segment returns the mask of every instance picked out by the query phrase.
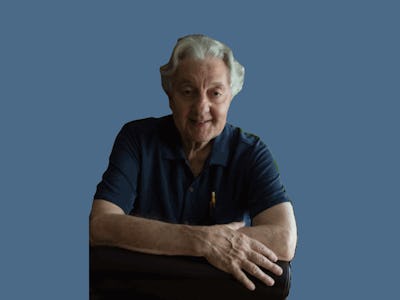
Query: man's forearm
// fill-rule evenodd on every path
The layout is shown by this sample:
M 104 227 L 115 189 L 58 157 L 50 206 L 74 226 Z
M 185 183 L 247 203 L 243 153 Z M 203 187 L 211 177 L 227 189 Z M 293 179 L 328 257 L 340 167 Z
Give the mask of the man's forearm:
M 230 273 L 238 280 L 249 289 L 253 290 L 255 286 L 246 275 L 244 271 L 248 272 L 270 286 L 274 284 L 274 280 L 257 266 L 263 267 L 279 276 L 283 270 L 275 263 L 278 258 L 274 253 L 260 242 L 250 238 L 238 231 L 245 223 L 237 222 L 223 225 L 205 226 L 196 226 L 173 224 L 126 215 L 119 213 L 93 213 L 90 222 L 90 240 L 92 246 L 101 245 L 113 246 L 150 254 L 201 256 L 218 269 Z
M 201 227 L 197 227 L 178 224 L 172 224 L 133 216 L 116 214 L 104 214 L 91 220 L 90 225 L 90 237 L 91 245 L 103 245 L 114 246 L 140 252 L 152 254 L 173 255 L 180 255 L 201 256 L 201 243 L 204 235 Z
M 256 225 L 258 226 L 246 227 L 242 227 L 239 231 L 254 239 L 258 240 L 269 248 L 278 256 L 279 260 L 286 261 L 291 261 L 294 257 L 297 239 L 297 234 L 291 230 L 278 225 Z

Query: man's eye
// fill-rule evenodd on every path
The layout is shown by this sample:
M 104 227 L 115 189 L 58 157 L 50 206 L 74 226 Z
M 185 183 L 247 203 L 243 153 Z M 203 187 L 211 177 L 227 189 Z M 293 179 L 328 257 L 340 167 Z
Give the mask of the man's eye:
M 213 91 L 211 94 L 213 98 L 218 98 L 222 96 L 223 94 L 219 91 Z
M 182 91 L 183 95 L 188 96 L 190 96 L 192 94 L 192 90 L 188 89 L 185 89 Z

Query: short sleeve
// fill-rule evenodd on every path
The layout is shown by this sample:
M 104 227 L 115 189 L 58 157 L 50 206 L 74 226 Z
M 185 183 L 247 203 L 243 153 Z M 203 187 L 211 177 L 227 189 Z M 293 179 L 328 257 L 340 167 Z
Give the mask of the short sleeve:
M 281 180 L 277 165 L 268 148 L 262 141 L 258 140 L 255 145 L 249 153 L 248 175 L 247 175 L 249 191 L 248 192 L 248 201 L 250 218 L 252 218 L 264 210 L 269 208 L 277 204 L 290 201 L 289 197 Z
M 112 202 L 122 208 L 126 214 L 129 214 L 133 207 L 137 192 L 137 182 L 139 171 L 139 149 L 138 144 L 135 140 L 135 134 L 129 130 L 128 126 L 126 124 L 116 137 L 110 157 L 108 166 L 102 177 L 101 181 L 97 186 L 96 192 L 93 199 L 103 199 Z

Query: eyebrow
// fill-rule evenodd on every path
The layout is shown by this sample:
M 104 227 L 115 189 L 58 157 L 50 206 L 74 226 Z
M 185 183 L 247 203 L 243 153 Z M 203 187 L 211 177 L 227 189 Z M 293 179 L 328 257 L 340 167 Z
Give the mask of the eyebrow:
M 211 86 L 218 87 L 225 87 L 226 85 L 224 83 L 220 82 L 214 82 L 210 84 Z
M 216 88 L 214 87 L 221 88 L 225 88 L 226 86 L 223 82 L 217 81 L 216 82 L 212 82 L 209 84 L 209 88 L 210 87 Z M 191 85 L 194 86 L 195 84 L 190 80 L 185 79 L 180 82 L 176 82 L 177 86 L 181 86 L 180 87 L 187 85 Z

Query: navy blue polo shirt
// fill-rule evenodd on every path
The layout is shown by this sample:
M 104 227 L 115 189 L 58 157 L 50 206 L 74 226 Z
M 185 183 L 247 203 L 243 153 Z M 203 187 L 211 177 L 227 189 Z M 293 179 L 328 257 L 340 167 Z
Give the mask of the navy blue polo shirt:
M 151 118 L 129 122 L 123 126 L 116 139 L 109 160 L 109 165 L 97 187 L 94 199 L 103 199 L 118 205 L 128 214 L 175 223 L 198 225 L 220 224 L 252 218 L 262 211 L 282 202 L 290 201 L 282 183 L 275 163 L 266 145 L 256 136 L 243 132 L 240 128 L 227 124 L 221 134 L 214 139 L 212 150 L 201 173 L 196 177 L 192 173 L 184 153 L 179 133 L 171 115 L 159 118 Z M 210 204 L 212 192 L 215 192 L 215 206 Z

